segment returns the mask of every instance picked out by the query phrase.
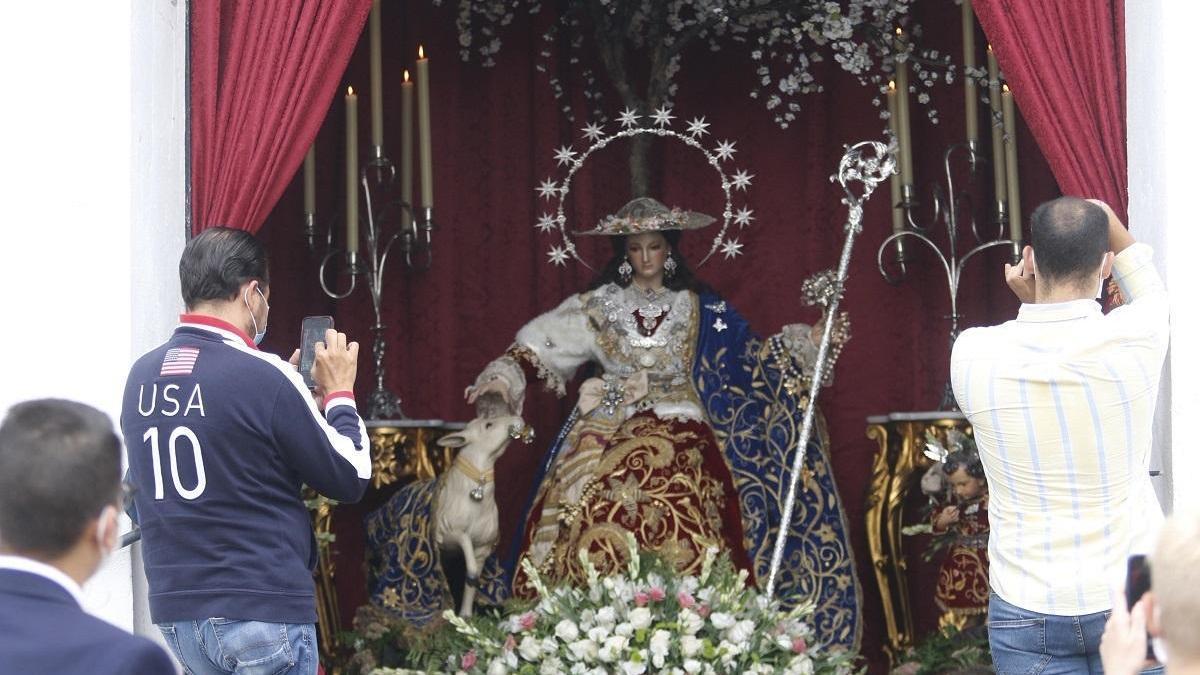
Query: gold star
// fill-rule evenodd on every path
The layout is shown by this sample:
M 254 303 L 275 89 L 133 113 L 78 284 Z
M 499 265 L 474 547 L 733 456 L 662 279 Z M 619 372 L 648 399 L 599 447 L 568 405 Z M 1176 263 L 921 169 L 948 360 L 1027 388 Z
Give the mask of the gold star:
M 387 587 L 383 593 L 383 601 L 385 606 L 393 608 L 400 608 L 400 598 L 396 590 L 392 587 Z

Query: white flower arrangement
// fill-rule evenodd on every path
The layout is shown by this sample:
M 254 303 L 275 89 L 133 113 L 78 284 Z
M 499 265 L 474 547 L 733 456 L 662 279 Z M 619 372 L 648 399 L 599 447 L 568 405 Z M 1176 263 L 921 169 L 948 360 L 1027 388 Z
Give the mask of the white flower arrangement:
M 459 638 L 453 653 L 440 655 L 444 670 L 457 673 L 499 675 L 505 673 L 529 674 L 552 673 L 637 675 L 643 673 L 699 674 L 733 673 L 848 674 L 855 670 L 853 653 L 824 649 L 809 622 L 814 607 L 805 604 L 786 611 L 747 585 L 748 573 L 735 570 L 727 557 L 709 550 L 699 576 L 677 576 L 663 561 L 640 552 L 632 536 L 627 537 L 631 558 L 624 574 L 602 578 L 583 551 L 580 558 L 589 578 L 585 587 L 547 587 L 533 565 L 522 563 L 540 599 L 497 616 L 485 615 L 464 619 L 447 610 L 445 617 Z M 389 675 L 398 671 L 377 668 L 371 675 Z

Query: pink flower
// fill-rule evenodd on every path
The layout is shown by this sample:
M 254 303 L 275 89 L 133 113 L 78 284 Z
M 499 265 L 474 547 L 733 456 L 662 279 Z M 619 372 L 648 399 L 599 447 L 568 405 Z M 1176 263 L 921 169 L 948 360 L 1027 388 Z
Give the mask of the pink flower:
M 634 594 L 634 602 L 637 607 L 642 607 L 646 605 L 649 600 L 649 596 L 644 592 L 639 591 Z
M 687 592 L 682 590 L 677 593 L 677 599 L 681 608 L 692 608 L 695 604 L 695 599 Z
M 475 650 L 471 649 L 461 657 L 460 667 L 465 670 L 472 668 L 477 663 L 477 656 Z
M 519 625 L 522 631 L 526 631 L 531 630 L 535 626 L 537 618 L 535 612 L 527 612 L 519 617 Z
M 711 608 L 707 605 L 700 605 L 696 611 L 698 615 L 702 618 L 707 618 L 711 612 Z
M 649 590 L 649 595 L 651 600 L 656 602 L 661 601 L 665 598 L 665 592 L 662 588 L 658 587 L 654 587 Z
M 792 644 L 792 650 L 797 654 L 802 654 L 806 651 L 807 647 L 807 643 L 803 637 L 798 636 L 793 639 Z
M 514 636 L 510 633 L 507 637 L 503 646 L 503 650 L 507 652 L 512 650 L 516 648 L 517 643 Z

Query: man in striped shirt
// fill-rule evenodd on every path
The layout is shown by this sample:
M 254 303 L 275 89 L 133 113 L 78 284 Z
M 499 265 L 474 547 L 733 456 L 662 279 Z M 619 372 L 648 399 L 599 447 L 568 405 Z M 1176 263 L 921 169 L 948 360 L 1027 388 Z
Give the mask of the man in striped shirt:
M 1111 590 L 1132 551 L 1148 551 L 1162 518 L 1148 475 L 1153 412 L 1169 335 L 1167 298 L 1147 245 L 1137 243 L 1105 203 L 1066 196 L 1040 206 L 1032 215 L 1032 247 L 1026 245 L 1021 263 L 1005 268 L 1007 282 L 1023 303 L 1016 319 L 997 326 L 966 330 L 954 345 L 951 369 L 956 400 L 972 425 L 990 488 L 990 575 L 989 640 L 998 673 L 1102 672 L 1097 648 L 1112 601 Z M 1126 302 L 1105 316 L 1094 298 L 1111 270 Z

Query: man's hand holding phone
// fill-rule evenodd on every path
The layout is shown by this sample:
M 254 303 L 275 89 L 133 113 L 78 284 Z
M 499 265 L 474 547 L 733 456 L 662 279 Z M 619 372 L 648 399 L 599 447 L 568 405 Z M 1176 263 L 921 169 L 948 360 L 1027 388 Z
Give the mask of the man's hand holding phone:
M 1147 596 L 1151 587 L 1151 576 L 1147 558 L 1143 555 L 1133 555 L 1128 558 L 1125 589 L 1114 590 L 1112 614 L 1106 624 L 1100 646 L 1101 658 L 1105 672 L 1114 675 L 1132 675 L 1154 666 L 1155 658 L 1147 631 Z
M 322 397 L 329 393 L 341 391 L 353 391 L 356 378 L 359 343 L 348 340 L 346 335 L 333 329 L 327 329 L 324 341 L 315 343 L 312 377 L 316 384 L 316 393 Z
M 1138 601 L 1131 609 L 1127 608 L 1122 595 L 1114 604 L 1111 615 L 1106 624 L 1100 646 L 1100 653 L 1105 673 L 1112 675 L 1133 675 L 1140 672 L 1147 666 L 1146 649 L 1146 623 L 1144 602 Z
M 1022 303 L 1030 304 L 1036 302 L 1036 284 L 1033 271 L 1032 250 L 1031 246 L 1024 246 L 1022 253 L 1022 259 L 1016 266 L 1006 263 L 1004 267 L 1004 274 L 1006 283 Z

